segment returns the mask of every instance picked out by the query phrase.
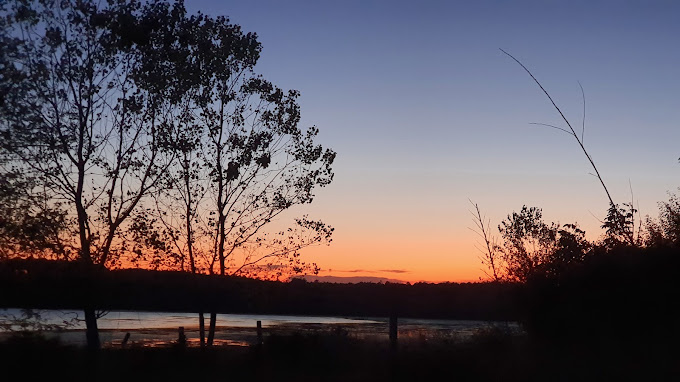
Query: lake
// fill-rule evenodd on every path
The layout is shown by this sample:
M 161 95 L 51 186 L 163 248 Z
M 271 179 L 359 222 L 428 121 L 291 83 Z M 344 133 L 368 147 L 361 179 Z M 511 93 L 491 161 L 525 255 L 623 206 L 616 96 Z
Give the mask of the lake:
M 264 337 L 276 333 L 307 332 L 325 332 L 334 331 L 357 337 L 388 340 L 388 317 L 333 317 L 243 314 L 218 314 L 215 341 L 216 345 L 228 345 L 247 346 L 256 342 L 256 322 L 261 321 Z M 120 346 L 126 334 L 130 333 L 128 344 L 139 346 L 163 346 L 175 342 L 178 337 L 178 328 L 183 327 L 189 346 L 199 346 L 198 313 L 148 312 L 110 311 L 97 321 L 103 346 Z M 481 330 L 501 325 L 512 330 L 518 330 L 516 323 L 505 323 L 482 321 L 413 319 L 409 318 L 399 318 L 398 324 L 400 340 L 427 340 L 431 338 L 464 340 Z M 59 338 L 64 344 L 85 345 L 83 312 L 75 311 L 39 310 L 40 318 L 30 322 L 66 327 L 59 330 L 45 330 L 46 336 Z M 0 309 L 0 336 L 7 336 L 13 319 L 23 316 L 20 309 Z M 205 314 L 205 324 L 207 330 L 209 314 Z M 11 329 L 16 330 L 20 328 L 15 325 Z

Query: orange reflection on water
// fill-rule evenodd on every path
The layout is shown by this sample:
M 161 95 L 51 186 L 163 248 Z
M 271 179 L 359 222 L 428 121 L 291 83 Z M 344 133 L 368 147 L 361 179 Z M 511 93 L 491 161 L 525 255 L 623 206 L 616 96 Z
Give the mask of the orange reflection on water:
M 169 348 L 178 346 L 178 340 L 156 339 L 140 339 L 142 340 L 131 341 L 124 346 L 127 348 Z M 213 346 L 231 346 L 246 347 L 251 346 L 251 343 L 241 340 L 219 339 L 213 339 Z M 199 338 L 188 338 L 186 341 L 186 347 L 197 348 L 201 346 Z M 113 341 L 103 343 L 103 348 L 123 348 L 121 341 Z

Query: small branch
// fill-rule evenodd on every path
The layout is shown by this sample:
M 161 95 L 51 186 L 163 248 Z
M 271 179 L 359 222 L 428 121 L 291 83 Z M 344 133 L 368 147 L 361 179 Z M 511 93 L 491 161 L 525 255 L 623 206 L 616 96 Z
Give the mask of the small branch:
M 565 129 L 560 127 L 548 124 L 542 123 L 530 123 L 531 125 L 535 125 L 549 127 L 562 131 L 570 135 L 574 135 L 572 133 Z

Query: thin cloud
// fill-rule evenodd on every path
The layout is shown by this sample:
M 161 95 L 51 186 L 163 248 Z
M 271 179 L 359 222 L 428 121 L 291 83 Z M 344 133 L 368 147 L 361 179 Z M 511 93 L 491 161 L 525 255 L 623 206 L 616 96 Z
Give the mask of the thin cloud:
M 395 279 L 382 277 L 368 276 L 312 276 L 308 275 L 306 276 L 298 276 L 295 278 L 303 279 L 309 282 L 315 282 L 340 283 L 344 284 L 351 283 L 384 283 L 388 282 L 393 283 L 405 284 L 406 282 L 402 280 Z
M 402 269 L 392 269 L 374 270 L 358 269 L 346 270 L 328 269 L 324 272 L 345 273 L 365 273 L 369 274 L 382 273 L 394 273 L 399 274 L 410 273 L 410 271 Z
M 348 270 L 344 270 L 328 269 L 327 272 L 332 272 L 351 273 L 374 273 L 375 271 L 366 270 L 360 269 Z

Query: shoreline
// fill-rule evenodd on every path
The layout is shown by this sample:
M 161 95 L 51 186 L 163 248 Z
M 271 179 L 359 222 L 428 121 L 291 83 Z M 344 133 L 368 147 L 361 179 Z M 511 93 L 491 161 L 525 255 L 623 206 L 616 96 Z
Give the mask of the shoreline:
M 157 347 L 170 346 L 177 343 L 179 336 L 179 328 L 162 328 L 98 329 L 103 348 L 121 348 L 126 334 L 130 334 L 126 347 Z M 283 335 L 295 333 L 313 334 L 326 333 L 344 333 L 355 336 L 364 337 L 379 337 L 383 336 L 387 339 L 387 328 L 381 334 L 379 330 L 381 325 L 369 325 L 378 327 L 366 328 L 357 328 L 368 324 L 320 324 L 298 323 L 293 324 L 288 323 L 268 326 L 261 328 L 264 339 L 272 335 Z M 214 346 L 250 346 L 257 343 L 257 330 L 255 326 L 248 327 L 217 326 L 215 330 Z M 46 338 L 57 340 L 64 345 L 86 346 L 85 329 L 78 328 L 53 331 L 43 331 L 39 333 Z M 198 325 L 183 327 L 188 347 L 200 346 L 199 331 Z M 0 332 L 0 343 L 18 332 Z
M 333 335 L 380 342 L 389 342 L 388 326 L 381 322 L 367 322 L 365 323 L 342 323 L 332 324 L 310 323 L 281 323 L 262 327 L 262 335 L 265 342 L 269 336 L 281 336 L 298 334 L 305 335 Z M 171 346 L 177 343 L 179 338 L 179 326 L 177 327 L 114 329 L 109 328 L 99 329 L 102 346 L 108 348 L 122 348 L 125 335 L 130 334 L 125 347 L 160 347 Z M 499 326 L 490 325 L 485 327 L 452 328 L 432 327 L 426 328 L 422 326 L 403 323 L 399 325 L 398 334 L 401 341 L 427 341 L 431 340 L 464 341 L 483 330 Z M 214 346 L 238 346 L 245 347 L 257 344 L 257 327 L 225 326 L 216 326 L 214 341 Z M 53 339 L 64 345 L 71 345 L 80 347 L 86 345 L 85 329 L 80 328 L 55 331 L 44 331 L 40 334 L 47 339 Z M 198 324 L 191 326 L 183 326 L 187 347 L 200 347 Z M 1 342 L 18 332 L 0 332 L 0 342 Z

